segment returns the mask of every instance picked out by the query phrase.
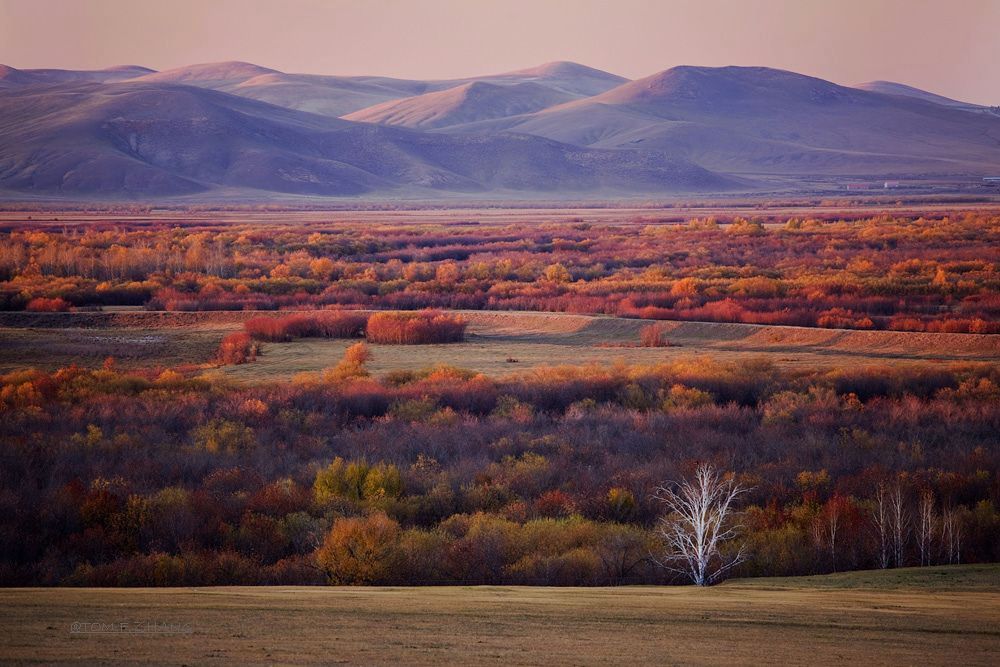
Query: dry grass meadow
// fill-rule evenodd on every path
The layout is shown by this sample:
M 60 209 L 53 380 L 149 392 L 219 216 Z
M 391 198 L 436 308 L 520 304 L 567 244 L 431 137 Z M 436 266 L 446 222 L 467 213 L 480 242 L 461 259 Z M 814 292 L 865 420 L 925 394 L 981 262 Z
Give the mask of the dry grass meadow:
M 559 588 L 480 587 L 400 588 L 278 587 L 151 589 L 0 589 L 0 660 L 8 663 L 35 664 L 438 664 L 442 663 L 563 665 L 578 664 L 954 664 L 958 654 L 963 665 L 995 665 L 1000 654 L 1000 566 L 990 565 L 853 573 L 804 578 L 733 581 L 710 589 L 687 587 Z M 172 623 L 180 633 L 108 632 L 93 634 L 72 631 L 74 623 L 128 624 L 129 630 Z
M 544 366 L 624 363 L 651 364 L 704 354 L 722 362 L 758 357 L 787 368 L 825 368 L 933 362 L 993 362 L 1000 357 L 1000 334 L 935 334 L 693 322 L 660 322 L 671 347 L 638 348 L 639 330 L 652 322 L 644 320 L 558 313 L 467 311 L 461 313 L 470 321 L 468 340 L 459 344 L 410 346 L 400 345 L 374 345 L 370 370 L 377 375 L 396 369 L 412 370 L 445 364 L 497 376 Z M 210 361 L 223 335 L 239 329 L 243 320 L 256 313 L 232 312 L 180 313 L 121 311 L 97 313 L 0 313 L 0 373 L 34 366 L 49 370 L 69 365 L 98 366 L 111 354 L 123 366 L 204 364 Z M 289 343 L 264 343 L 262 356 L 254 363 L 223 369 L 232 378 L 252 382 L 286 380 L 301 372 L 315 372 L 336 364 L 352 340 L 302 339 Z

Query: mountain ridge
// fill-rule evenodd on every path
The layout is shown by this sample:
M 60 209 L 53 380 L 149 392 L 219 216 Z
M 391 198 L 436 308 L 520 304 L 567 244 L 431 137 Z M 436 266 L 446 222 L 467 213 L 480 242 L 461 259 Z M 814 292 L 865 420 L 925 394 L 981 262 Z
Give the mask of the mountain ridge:
M 177 196 L 226 187 L 258 191 L 325 196 L 356 196 L 370 193 L 411 190 L 416 192 L 557 191 L 692 191 L 733 188 L 738 182 L 682 161 L 639 151 L 612 151 L 582 148 L 528 135 L 441 135 L 330 118 L 193 86 L 146 82 L 136 83 L 66 85 L 0 95 L 0 188 L 30 192 L 138 196 Z
M 439 193 L 653 193 L 750 191 L 766 184 L 859 179 L 941 178 L 971 181 L 1000 172 L 1000 117 L 988 107 L 977 107 L 891 82 L 881 82 L 880 90 L 843 86 L 815 77 L 769 68 L 676 66 L 633 81 L 575 63 L 559 61 L 521 70 L 461 79 L 420 81 L 386 77 L 289 74 L 251 63 L 229 60 L 155 72 L 135 65 L 96 70 L 23 70 L 0 65 L 0 190 L 76 196 L 165 197 L 227 191 L 347 197 Z
M 847 176 L 868 174 L 933 173 L 958 168 L 959 174 L 1000 168 L 1000 116 L 976 115 L 921 99 L 864 91 L 792 72 L 756 67 L 715 68 L 680 66 L 632 81 L 593 97 L 572 101 L 518 117 L 456 127 L 451 131 L 499 131 L 528 133 L 578 145 L 605 148 L 643 147 L 652 150 L 667 150 L 711 169 L 737 173 L 806 173 Z
M 498 84 L 485 81 L 474 81 L 456 87 L 412 97 L 389 101 L 343 116 L 345 119 L 425 129 L 431 129 L 534 112 L 572 99 L 570 95 L 537 83 L 527 81 L 518 83 Z
M 990 109 L 985 105 L 975 104 L 958 100 L 926 91 L 909 85 L 896 82 L 881 80 L 877 80 L 855 85 L 854 87 L 866 91 L 910 97 L 943 105 L 974 111 L 981 111 Z

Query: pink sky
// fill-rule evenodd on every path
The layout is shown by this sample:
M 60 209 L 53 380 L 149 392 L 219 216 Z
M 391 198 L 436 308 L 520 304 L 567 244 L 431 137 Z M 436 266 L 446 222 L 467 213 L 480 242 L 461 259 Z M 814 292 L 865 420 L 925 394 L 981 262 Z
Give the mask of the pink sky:
M 518 69 L 554 60 L 573 60 L 635 79 L 676 65 L 761 65 L 789 69 L 847 84 L 877 79 L 893 80 L 972 102 L 1000 105 L 1000 0 L 500 0 L 61 0 L 0 0 L 0 62 L 16 67 L 97 68 L 120 64 L 139 64 L 162 69 L 201 62 L 244 60 L 286 71 L 333 74 L 376 74 L 412 78 L 448 78 Z

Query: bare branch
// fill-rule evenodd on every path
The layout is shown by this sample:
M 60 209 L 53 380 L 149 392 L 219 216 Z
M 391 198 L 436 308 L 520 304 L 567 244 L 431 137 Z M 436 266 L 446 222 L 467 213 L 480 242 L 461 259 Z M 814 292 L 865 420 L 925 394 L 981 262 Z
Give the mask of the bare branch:
M 745 549 L 741 547 L 736 554 L 727 557 L 722 554 L 721 546 L 737 537 L 741 526 L 731 524 L 734 501 L 748 490 L 731 479 L 726 479 L 711 466 L 706 464 L 697 469 L 693 481 L 687 480 L 672 484 L 665 484 L 657 488 L 654 497 L 664 504 L 667 514 L 661 519 L 659 532 L 665 546 L 663 561 L 653 559 L 667 570 L 686 575 L 697 585 L 708 585 L 718 580 L 727 572 L 746 559 Z

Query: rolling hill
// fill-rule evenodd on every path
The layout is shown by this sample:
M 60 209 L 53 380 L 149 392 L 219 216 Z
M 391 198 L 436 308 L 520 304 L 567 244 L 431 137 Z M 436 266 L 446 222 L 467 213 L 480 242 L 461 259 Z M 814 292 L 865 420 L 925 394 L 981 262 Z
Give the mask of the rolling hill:
M 914 98 L 950 107 L 958 108 L 970 111 L 986 111 L 989 107 L 956 100 L 904 84 L 881 80 L 859 84 L 853 87 L 866 91 L 892 95 L 897 95 Z
M 969 105 L 900 84 L 876 82 L 852 88 L 796 73 L 760 67 L 676 67 L 633 81 L 575 63 L 557 62 L 512 72 L 449 80 L 412 80 L 373 76 L 333 76 L 289 74 L 254 64 L 234 61 L 189 66 L 161 72 L 133 66 L 88 71 L 0 68 L 0 187 L 8 198 L 23 193 L 45 196 L 146 198 L 168 196 L 265 197 L 267 193 L 326 196 L 542 193 L 559 196 L 745 191 L 763 187 L 803 188 L 813 179 L 947 179 L 971 181 L 1000 172 L 1000 117 L 993 108 Z
M 429 92 L 405 98 L 391 100 L 342 116 L 351 120 L 426 129 L 434 129 L 527 114 L 573 100 L 586 98 L 609 90 L 628 81 L 622 77 L 574 63 L 566 62 L 553 62 L 538 67 L 461 81 L 446 81 L 428 82 L 426 87 Z
M 530 113 L 568 101 L 573 98 L 568 94 L 533 82 L 524 82 L 506 85 L 477 81 L 441 91 L 387 102 L 344 116 L 344 119 L 424 129 L 432 129 Z
M 427 82 L 377 77 L 355 77 L 290 74 L 244 62 L 232 61 L 194 65 L 138 76 L 130 81 L 134 83 L 160 83 L 189 85 L 228 93 L 293 109 L 335 117 L 375 104 L 424 92 L 427 88 Z
M 816 78 L 768 68 L 726 67 L 676 67 L 617 87 L 599 95 L 516 117 L 452 127 L 452 131 L 511 131 L 532 134 L 579 145 L 606 148 L 640 148 L 667 151 L 713 170 L 744 174 L 823 174 L 896 176 L 906 174 L 975 174 L 1000 168 L 1000 118 L 989 114 L 973 115 L 963 110 L 917 98 L 849 88 Z
M 560 101 L 590 96 L 603 92 L 628 81 L 622 77 L 574 63 L 562 62 L 549 63 L 535 68 L 471 78 L 447 80 L 412 80 L 373 76 L 334 76 L 286 73 L 245 62 L 227 62 L 200 64 L 138 76 L 133 81 L 182 84 L 208 88 L 299 110 L 337 117 L 389 101 L 442 91 L 476 83 L 490 83 L 498 85 L 535 84 L 552 90 L 550 97 L 561 95 Z M 521 112 L 538 110 L 526 107 Z
M 464 81 L 480 81 L 502 83 L 535 82 L 576 97 L 589 97 L 602 93 L 627 82 L 626 78 L 580 64 L 566 61 L 555 61 L 531 68 L 470 79 Z
M 138 66 L 121 66 L 98 70 L 33 69 L 16 69 L 12 67 L 0 64 L 0 90 L 31 85 L 41 85 L 60 84 L 76 82 L 109 82 L 126 80 L 154 73 L 151 69 Z
M 0 94 L 0 188 L 23 192 L 89 196 L 150 197 L 190 194 L 220 188 L 326 196 L 346 196 L 380 192 L 435 192 L 534 191 L 538 192 L 661 191 L 699 191 L 735 188 L 738 182 L 655 152 L 583 149 L 539 137 L 512 134 L 442 135 L 329 118 L 193 86 L 147 82 L 26 87 Z

